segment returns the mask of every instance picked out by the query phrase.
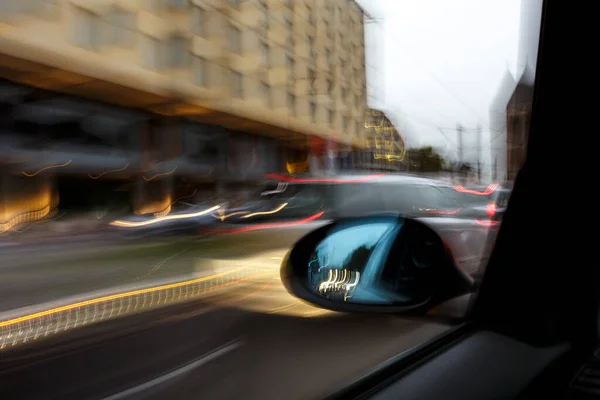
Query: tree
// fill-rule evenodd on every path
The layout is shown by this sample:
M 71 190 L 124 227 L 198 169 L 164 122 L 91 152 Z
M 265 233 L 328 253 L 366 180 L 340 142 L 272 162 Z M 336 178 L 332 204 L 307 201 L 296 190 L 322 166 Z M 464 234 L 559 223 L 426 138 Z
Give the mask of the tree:
M 406 153 L 405 161 L 408 165 L 409 170 L 421 172 L 439 172 L 445 170 L 445 161 L 442 156 L 438 153 L 430 145 L 425 147 L 408 149 Z

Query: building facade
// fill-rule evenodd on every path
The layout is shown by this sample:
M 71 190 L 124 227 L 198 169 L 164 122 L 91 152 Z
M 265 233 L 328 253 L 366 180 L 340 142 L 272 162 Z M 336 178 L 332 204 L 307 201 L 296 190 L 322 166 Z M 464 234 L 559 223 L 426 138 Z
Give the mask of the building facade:
M 96 137 L 113 133 L 111 144 L 128 143 L 118 159 L 107 146 L 85 143 L 86 150 L 71 145 L 35 156 L 39 148 L 29 147 L 30 157 L 18 162 L 4 163 L 23 172 L 73 161 L 52 173 L 93 176 L 129 165 L 131 179 L 139 181 L 135 204 L 145 204 L 145 185 L 141 170 L 175 181 L 164 186 L 162 198 L 147 202 L 155 205 L 134 207 L 142 214 L 162 212 L 174 196 L 178 178 L 227 181 L 251 180 L 267 172 L 291 169 L 309 159 L 310 138 L 328 142 L 334 150 L 360 149 L 364 144 L 363 120 L 367 106 L 364 37 L 364 12 L 352 0 L 34 0 L 25 2 L 11 1 L 0 9 L 0 75 L 14 90 L 5 93 L 3 105 L 9 113 L 3 134 L 16 147 L 7 153 L 14 154 L 21 152 L 18 129 L 41 133 L 58 124 L 80 138 L 96 127 Z M 93 167 L 88 158 L 75 162 L 81 152 L 95 155 Z M 39 109 L 45 109 L 46 120 L 40 121 Z
M 526 158 L 528 135 L 530 124 L 539 41 L 543 0 L 531 0 L 521 2 L 518 57 L 517 58 L 517 76 L 513 77 L 508 70 L 504 76 L 490 108 L 490 128 L 491 132 L 490 147 L 492 166 L 492 180 L 497 181 L 514 181 Z
M 402 169 L 403 163 L 405 156 L 405 143 L 403 138 L 394 125 L 384 112 L 374 109 L 368 109 L 365 114 L 364 132 L 365 138 L 365 147 L 362 153 L 360 166 L 365 169 L 387 171 L 397 171 Z

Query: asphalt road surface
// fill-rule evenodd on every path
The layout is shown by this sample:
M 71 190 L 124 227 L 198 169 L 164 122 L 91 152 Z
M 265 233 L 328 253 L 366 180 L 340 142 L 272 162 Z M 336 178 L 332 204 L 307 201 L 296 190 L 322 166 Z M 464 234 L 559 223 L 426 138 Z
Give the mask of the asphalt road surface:
M 144 287 L 168 280 L 182 280 L 213 272 L 210 264 L 202 261 L 217 259 L 240 260 L 270 249 L 288 249 L 302 236 L 325 222 L 304 225 L 223 235 L 181 235 L 142 237 L 116 237 L 76 241 L 54 241 L 42 244 L 9 246 L 0 249 L 0 313 L 68 297 L 111 290 L 117 291 L 130 287 Z
M 69 324 L 48 336 L 36 336 L 21 345 L 0 352 L 0 399 L 50 398 L 71 399 L 99 398 L 196 399 L 320 399 L 361 376 L 380 363 L 443 332 L 447 326 L 402 319 L 394 316 L 348 315 L 326 311 L 301 302 L 286 292 L 279 278 L 279 265 L 284 254 L 299 237 L 317 226 L 307 226 L 246 233 L 206 239 L 170 239 L 128 243 L 86 243 L 67 250 L 59 245 L 35 252 L 24 249 L 6 252 L 0 271 L 0 304 L 5 311 L 71 296 L 79 296 L 109 287 L 146 286 L 165 279 L 186 276 L 203 276 L 233 268 L 252 271 L 247 278 L 219 285 L 192 300 L 79 327 Z
M 5 353 L 0 364 L 0 397 L 4 399 L 52 398 L 69 399 L 103 398 L 194 399 L 308 399 L 321 398 L 350 383 L 384 361 L 443 332 L 447 326 L 407 320 L 392 316 L 362 315 L 349 315 L 322 310 L 303 303 L 286 293 L 277 276 L 279 251 L 264 252 L 251 260 L 246 259 L 246 268 L 260 261 L 264 272 L 249 282 L 230 286 L 213 296 L 197 301 L 159 309 L 82 328 L 69 329 L 42 340 L 35 340 Z M 77 345 L 83 338 L 102 338 L 97 342 Z M 47 349 L 52 353 L 44 354 L 38 362 L 40 349 Z M 23 355 L 18 351 L 32 351 Z

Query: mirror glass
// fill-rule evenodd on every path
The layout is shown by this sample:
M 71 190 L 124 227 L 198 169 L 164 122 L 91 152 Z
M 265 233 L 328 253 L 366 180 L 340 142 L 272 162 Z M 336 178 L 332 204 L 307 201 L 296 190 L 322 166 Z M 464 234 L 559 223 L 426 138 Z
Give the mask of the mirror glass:
M 323 240 L 316 246 L 309 259 L 308 266 L 308 281 L 311 291 L 330 300 L 366 304 L 382 304 L 405 305 L 416 304 L 425 300 L 434 292 L 430 273 L 444 256 L 443 245 L 435 234 L 430 234 L 428 230 L 421 230 L 406 226 L 407 220 L 395 218 L 384 219 L 379 218 L 372 221 L 367 220 L 344 222 L 334 225 Z

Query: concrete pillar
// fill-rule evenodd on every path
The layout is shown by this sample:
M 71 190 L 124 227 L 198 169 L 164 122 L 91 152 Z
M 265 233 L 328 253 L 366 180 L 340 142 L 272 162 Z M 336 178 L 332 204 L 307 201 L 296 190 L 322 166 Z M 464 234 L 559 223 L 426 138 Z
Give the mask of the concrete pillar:
M 170 211 L 170 206 L 173 200 L 173 186 L 174 182 L 173 175 L 160 176 L 152 179 L 152 176 L 144 176 L 137 177 L 132 195 L 132 202 L 134 213 L 140 215 L 167 215 Z
M 52 172 L 41 172 L 32 176 L 27 176 L 22 173 L 17 166 L 10 168 L 6 165 L 0 165 L 0 234 L 8 232 L 13 229 L 17 228 L 24 223 L 38 221 L 52 216 L 56 211 L 59 201 L 55 176 Z

